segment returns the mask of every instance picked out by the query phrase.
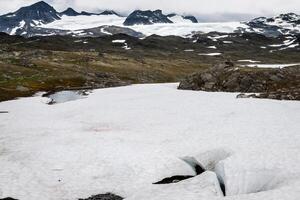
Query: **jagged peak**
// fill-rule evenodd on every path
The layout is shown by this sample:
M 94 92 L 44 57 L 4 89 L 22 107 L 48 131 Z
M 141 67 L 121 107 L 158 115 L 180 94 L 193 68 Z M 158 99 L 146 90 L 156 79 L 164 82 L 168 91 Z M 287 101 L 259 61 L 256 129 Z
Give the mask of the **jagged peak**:
M 99 14 L 102 15 L 115 15 L 119 16 L 120 15 L 113 10 L 104 10 L 104 11 Z
M 20 9 L 25 8 L 31 8 L 35 9 L 42 8 L 49 8 L 54 9 L 52 6 L 47 3 L 43 1 L 39 1 L 39 2 L 33 4 L 25 7 L 23 7 Z
M 60 13 L 61 15 L 74 16 L 80 15 L 78 12 L 73 9 L 73 8 L 70 7 L 68 8 L 64 11 Z

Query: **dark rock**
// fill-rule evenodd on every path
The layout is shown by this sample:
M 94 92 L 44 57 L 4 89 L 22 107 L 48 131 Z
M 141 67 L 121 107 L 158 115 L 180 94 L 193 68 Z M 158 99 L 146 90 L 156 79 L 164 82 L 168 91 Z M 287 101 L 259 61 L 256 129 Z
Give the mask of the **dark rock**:
M 167 177 L 169 178 L 164 178 L 163 180 L 153 183 L 154 184 L 167 184 L 180 182 L 180 181 L 188 179 L 193 177 L 195 176 L 191 176 L 187 175 L 186 176 L 182 175 L 175 175 L 177 176 Z
M 87 11 L 83 11 L 79 14 L 82 15 L 89 16 L 93 15 L 97 15 L 95 13 L 85 12 Z
M 182 16 L 183 19 L 185 19 L 189 20 L 194 23 L 198 23 L 198 20 L 196 19 L 197 18 L 191 15 L 187 15 L 189 16 Z M 172 14 L 168 14 L 167 17 L 171 18 L 177 15 L 178 14 L 173 13 Z
M 77 16 L 81 14 L 77 12 L 74 10 L 75 9 L 69 8 L 64 11 L 60 13 L 60 15 L 73 16 Z
M 78 199 L 81 200 L 122 200 L 123 198 L 119 196 L 115 195 L 111 193 L 105 193 L 107 194 L 103 194 L 95 195 L 85 199 Z
M 183 16 L 184 19 L 187 19 L 193 22 L 194 23 L 198 23 L 198 19 L 197 21 L 196 17 L 192 16 Z
M 121 16 L 119 14 L 112 10 L 106 10 L 101 13 L 98 15 L 114 15 Z
M 241 94 L 236 97 L 240 98 L 246 98 L 250 97 L 275 99 L 294 100 L 300 100 L 300 67 L 292 67 L 280 69 L 279 68 L 273 69 L 238 68 L 234 66 L 232 62 L 225 62 L 225 64 L 221 64 L 215 65 L 208 70 L 190 75 L 180 83 L 178 89 L 191 90 L 216 91 L 251 93 L 261 93 L 258 95 L 251 95 Z
M 124 23 L 125 26 L 129 26 L 141 24 L 144 25 L 150 25 L 156 23 L 174 23 L 167 17 L 169 16 L 164 15 L 161 10 L 154 10 L 156 11 L 146 10 L 147 11 L 136 10 L 127 17 Z
M 4 198 L 0 199 L 1 200 L 18 200 L 10 197 L 6 197 L 8 198 Z

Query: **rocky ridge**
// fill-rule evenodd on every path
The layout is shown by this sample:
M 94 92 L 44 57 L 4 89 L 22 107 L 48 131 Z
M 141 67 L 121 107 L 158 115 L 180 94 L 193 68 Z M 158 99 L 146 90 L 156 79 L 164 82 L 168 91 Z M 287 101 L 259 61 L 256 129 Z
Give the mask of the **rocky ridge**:
M 215 65 L 205 71 L 193 74 L 184 79 L 179 85 L 178 89 L 187 90 L 197 90 L 213 92 L 229 92 L 252 93 L 256 94 L 241 94 L 236 97 L 240 98 L 245 98 L 249 97 L 260 98 L 265 98 L 283 100 L 300 100 L 300 67 L 296 66 L 292 67 L 268 69 L 263 69 L 247 68 L 236 66 L 231 62 L 227 62 Z

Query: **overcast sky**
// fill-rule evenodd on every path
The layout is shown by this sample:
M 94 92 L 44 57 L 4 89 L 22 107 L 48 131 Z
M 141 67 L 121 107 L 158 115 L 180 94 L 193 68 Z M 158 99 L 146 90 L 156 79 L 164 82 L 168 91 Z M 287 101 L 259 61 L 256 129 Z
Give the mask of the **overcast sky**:
M 223 17 L 230 20 L 230 18 L 235 19 L 241 19 L 254 16 L 268 16 L 275 15 L 280 13 L 293 12 L 300 14 L 300 0 L 44 0 L 59 11 L 63 10 L 68 7 L 72 7 L 79 11 L 83 10 L 88 11 L 98 11 L 106 9 L 112 9 L 122 13 L 123 15 L 136 9 L 162 9 L 166 13 L 175 12 L 181 14 L 192 14 L 204 19 L 206 15 L 209 18 L 221 18 Z M 4 14 L 18 9 L 19 7 L 29 5 L 38 1 L 39 0 L 0 0 L 0 14 Z

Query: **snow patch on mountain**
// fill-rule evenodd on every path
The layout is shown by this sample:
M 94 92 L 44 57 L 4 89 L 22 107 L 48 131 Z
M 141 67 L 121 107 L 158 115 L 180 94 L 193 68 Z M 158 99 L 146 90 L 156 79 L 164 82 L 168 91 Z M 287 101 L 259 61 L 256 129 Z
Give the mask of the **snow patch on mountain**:
M 20 29 L 24 27 L 26 23 L 23 19 L 19 24 L 20 25 L 15 27 L 11 30 L 10 34 L 12 35 L 15 35 L 18 29 Z
M 183 16 L 179 15 L 172 15 L 171 17 L 167 17 L 174 23 L 193 23 L 191 20 L 187 19 L 186 20 Z

